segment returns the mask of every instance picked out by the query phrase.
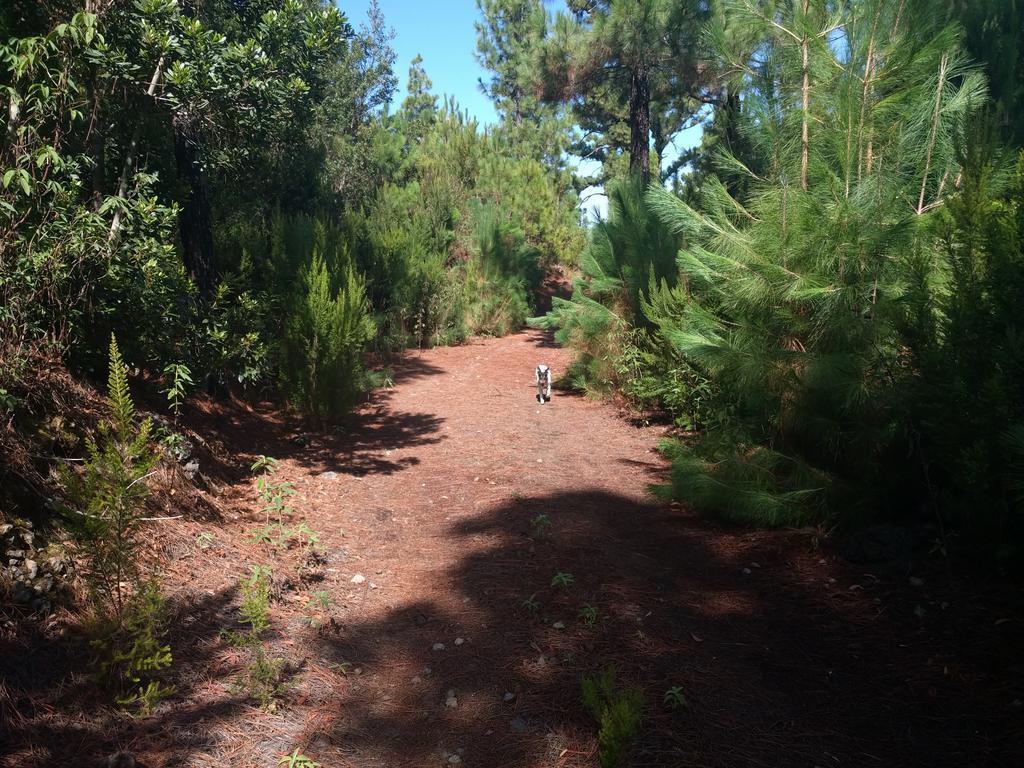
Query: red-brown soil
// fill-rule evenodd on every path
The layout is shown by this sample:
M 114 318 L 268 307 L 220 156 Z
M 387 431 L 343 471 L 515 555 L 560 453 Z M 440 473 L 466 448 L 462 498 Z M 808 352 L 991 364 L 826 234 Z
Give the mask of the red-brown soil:
M 571 356 L 537 331 L 410 355 L 394 369 L 395 387 L 375 395 L 342 429 L 320 434 L 276 413 L 209 406 L 191 424 L 208 438 L 201 469 L 224 485 L 198 498 L 189 519 L 154 524 L 175 617 L 171 638 L 177 694 L 148 718 L 133 720 L 92 702 L 100 700 L 82 672 L 83 640 L 59 622 L 1 644 L 0 765 L 92 765 L 118 749 L 130 750 L 144 766 L 276 766 L 279 755 L 297 748 L 325 766 L 597 766 L 596 727 L 580 707 L 580 676 L 614 663 L 622 684 L 641 688 L 646 697 L 643 727 L 625 762 L 631 766 L 823 766 L 1018 766 L 1024 764 L 1021 673 L 1022 624 L 1008 591 L 951 580 L 934 567 L 866 574 L 833 553 L 819 531 L 757 532 L 723 528 L 680 507 L 655 501 L 647 490 L 666 470 L 656 448 L 662 430 L 633 426 L 609 405 L 560 392 L 544 407 L 535 401 L 531 370 L 542 361 L 563 372 Z M 272 565 L 278 591 L 265 644 L 289 663 L 291 688 L 273 712 L 261 710 L 235 685 L 247 655 L 220 639 L 220 629 L 236 627 L 238 578 L 255 562 Z M 301 549 L 280 554 L 246 540 L 258 520 L 252 480 L 241 471 L 259 453 L 280 459 L 279 477 L 296 483 L 298 516 L 319 532 L 326 561 L 305 563 Z M 313 591 L 331 595 L 317 630 L 304 617 Z M 662 704 L 666 690 L 679 685 L 689 706 L 672 712 Z M 579 616 L 584 604 L 597 609 L 593 627 Z M 571 586 L 552 587 L 557 572 L 573 574 Z M 206 550 L 195 543 L 202 530 L 217 536 Z M 551 521 L 543 532 L 531 522 L 540 514 Z M 534 613 L 523 606 L 530 596 L 540 605 Z

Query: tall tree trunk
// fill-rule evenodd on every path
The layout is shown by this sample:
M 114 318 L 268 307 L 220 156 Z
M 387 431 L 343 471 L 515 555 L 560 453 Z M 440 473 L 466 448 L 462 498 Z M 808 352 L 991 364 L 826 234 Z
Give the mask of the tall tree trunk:
M 800 181 L 802 190 L 808 189 L 809 141 L 809 39 L 806 33 L 801 37 L 802 73 L 802 84 L 801 88 L 802 106 L 801 147 L 801 161 Z M 805 25 L 809 9 L 809 0 L 803 0 L 802 7 Z
M 650 91 L 649 74 L 646 69 L 641 67 L 632 72 L 629 101 L 630 147 L 630 170 L 639 174 L 644 186 L 648 184 L 650 179 L 649 156 L 650 112 Z
M 204 297 L 210 295 L 217 281 L 216 266 L 212 230 L 212 216 L 207 175 L 202 160 L 201 148 L 202 136 L 187 120 L 177 118 L 174 122 L 174 138 L 175 158 L 179 177 L 188 185 L 189 193 L 179 215 L 179 227 L 184 265 Z

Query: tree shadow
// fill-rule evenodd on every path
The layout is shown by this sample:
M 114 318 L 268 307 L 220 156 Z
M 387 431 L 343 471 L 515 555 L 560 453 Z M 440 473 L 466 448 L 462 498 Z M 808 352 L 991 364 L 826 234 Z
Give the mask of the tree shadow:
M 0 675 L 8 692 L 15 692 L 9 708 L 0 705 L 0 765 L 7 751 L 21 759 L 29 755 L 39 765 L 106 766 L 106 757 L 120 751 L 172 755 L 177 764 L 186 765 L 189 757 L 217 747 L 217 724 L 231 721 L 254 709 L 249 696 L 230 685 L 240 672 L 240 666 L 224 663 L 226 647 L 220 636 L 222 628 L 235 626 L 234 587 L 192 598 L 179 596 L 168 599 L 167 641 L 172 647 L 174 695 L 158 705 L 154 714 L 138 719 L 110 706 L 113 695 L 88 675 L 94 666 L 83 664 L 95 655 L 87 637 L 79 631 L 58 636 L 22 636 L 21 643 L 31 646 L 31 653 L 20 653 L 13 643 L 0 643 Z
M 307 729 L 301 737 L 324 763 L 341 758 L 360 765 L 441 765 L 450 753 L 471 765 L 594 765 L 594 723 L 581 711 L 580 676 L 614 664 L 622 683 L 645 693 L 644 726 L 630 753 L 630 766 L 703 765 L 713 766 L 764 765 L 1010 766 L 1024 743 L 1024 732 L 1013 730 L 1013 685 L 1004 674 L 1020 631 L 997 633 L 963 615 L 952 634 L 937 606 L 934 615 L 916 616 L 911 603 L 833 557 L 814 550 L 809 534 L 726 531 L 676 508 L 596 490 L 519 499 L 450 527 L 451 545 L 467 552 L 450 572 L 452 598 L 419 600 L 395 607 L 384 621 L 347 624 L 341 638 L 320 638 L 319 656 L 347 659 L 381 673 L 345 690 L 341 719 Z M 679 685 L 689 705 L 674 712 L 663 705 L 664 692 Z M 531 521 L 541 512 L 553 523 L 542 536 Z M 573 575 L 570 586 L 552 585 L 558 572 Z M 595 624 L 589 627 L 583 607 L 596 608 Z
M 155 765 L 206 765 L 214 756 L 231 764 L 231 750 L 260 743 L 265 765 L 297 746 L 324 765 L 396 766 L 445 764 L 455 754 L 463 764 L 486 766 L 594 766 L 596 725 L 584 714 L 580 701 L 580 677 L 613 664 L 622 685 L 640 689 L 645 697 L 643 726 L 625 761 L 629 766 L 1017 766 L 1024 738 L 1019 722 L 1021 617 L 1018 603 L 1001 605 L 938 585 L 907 594 L 907 587 L 869 576 L 815 547 L 811 533 L 726 530 L 676 507 L 598 489 L 513 498 L 475 515 L 453 518 L 443 531 L 444 544 L 463 554 L 444 574 L 373 619 L 342 611 L 318 630 L 280 621 L 265 640 L 277 652 L 307 659 L 293 667 L 296 685 L 277 714 L 260 713 L 230 685 L 244 661 L 227 658 L 218 632 L 235 624 L 233 588 L 172 603 L 176 696 L 151 717 L 136 722 L 88 705 L 100 699 L 83 678 L 68 673 L 83 656 L 82 639 L 44 638 L 28 654 L 12 643 L 0 644 L 0 671 L 14 706 L 0 702 L 1 732 L 11 745 L 35 745 L 39 764 L 88 765 L 122 747 L 143 753 Z M 663 706 L 664 693 L 679 685 L 688 705 L 674 711 Z M 551 526 L 537 526 L 542 513 Z
M 186 421 L 197 434 L 219 434 L 217 450 L 203 449 L 199 465 L 222 481 L 237 482 L 249 473 L 249 468 L 260 452 L 281 460 L 292 460 L 313 472 L 334 472 L 356 476 L 394 473 L 419 463 L 415 456 L 388 459 L 392 451 L 436 443 L 443 439 L 438 433 L 445 420 L 432 414 L 390 410 L 393 389 L 383 388 L 370 393 L 366 401 L 336 423 L 325 427 L 266 403 L 253 407 L 240 403 L 224 404 L 204 401 Z M 442 369 L 414 353 L 408 353 L 395 363 L 391 375 L 395 385 L 444 373 Z
M 561 349 L 562 347 L 555 340 L 553 331 L 535 328 L 528 328 L 529 340 L 535 346 L 541 349 Z

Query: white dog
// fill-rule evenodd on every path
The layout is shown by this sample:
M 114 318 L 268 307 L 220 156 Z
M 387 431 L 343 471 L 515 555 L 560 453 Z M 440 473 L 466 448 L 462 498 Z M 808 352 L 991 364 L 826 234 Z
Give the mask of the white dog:
M 552 377 L 550 367 L 544 364 L 539 364 L 535 370 L 535 383 L 537 387 L 537 400 L 542 404 L 551 400 L 551 381 Z

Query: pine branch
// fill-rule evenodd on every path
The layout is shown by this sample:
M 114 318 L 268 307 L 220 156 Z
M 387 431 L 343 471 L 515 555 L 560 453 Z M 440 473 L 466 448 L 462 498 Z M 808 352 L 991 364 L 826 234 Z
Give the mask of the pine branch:
M 948 63 L 948 53 L 944 52 L 941 59 L 936 92 L 935 104 L 929 138 L 923 175 L 916 214 L 921 215 L 924 211 L 924 200 L 926 192 L 926 187 L 935 143 L 937 134 L 942 102 L 942 96 Z

